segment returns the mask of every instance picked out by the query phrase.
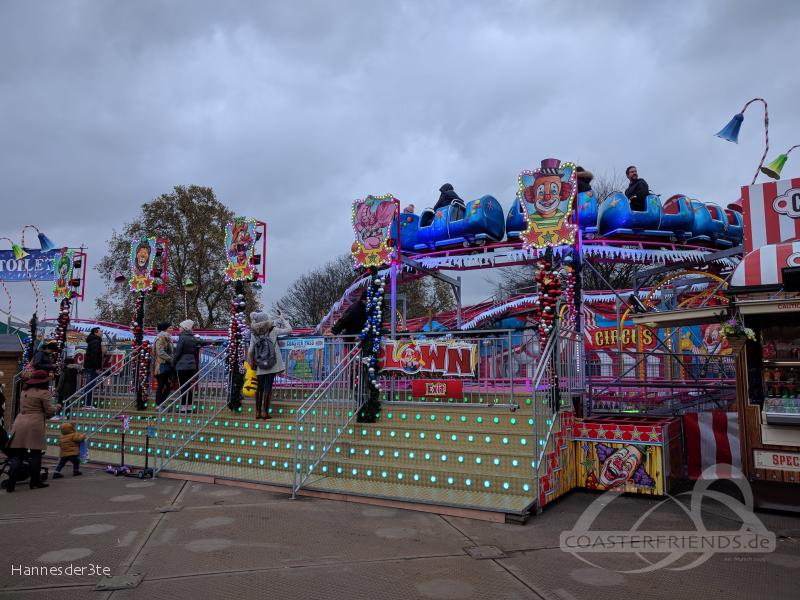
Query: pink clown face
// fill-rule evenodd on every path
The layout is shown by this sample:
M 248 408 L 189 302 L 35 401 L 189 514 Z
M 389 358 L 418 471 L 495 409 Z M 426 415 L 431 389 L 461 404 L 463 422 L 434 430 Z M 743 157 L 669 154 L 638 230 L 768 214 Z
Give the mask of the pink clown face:
M 631 445 L 627 445 L 617 450 L 609 456 L 603 464 L 598 478 L 601 483 L 610 488 L 624 484 L 634 473 L 642 461 L 642 454 L 639 449 Z
M 358 236 L 363 245 L 367 249 L 374 249 L 378 248 L 383 240 L 383 230 L 390 225 L 394 216 L 395 208 L 393 203 L 389 202 L 381 202 L 376 205 L 363 202 L 358 207 L 354 226 Z

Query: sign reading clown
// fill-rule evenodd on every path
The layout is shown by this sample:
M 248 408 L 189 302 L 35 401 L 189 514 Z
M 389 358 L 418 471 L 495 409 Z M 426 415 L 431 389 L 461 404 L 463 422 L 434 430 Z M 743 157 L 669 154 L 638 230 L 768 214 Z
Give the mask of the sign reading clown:
M 363 200 L 354 200 L 352 208 L 352 224 L 355 237 L 351 250 L 356 266 L 363 267 L 378 267 L 389 263 L 394 258 L 395 250 L 390 232 L 392 223 L 395 217 L 399 212 L 399 201 L 390 194 L 382 196 L 368 196 Z
M 533 171 L 522 171 L 518 179 L 519 184 L 518 195 L 527 226 L 521 237 L 526 248 L 532 247 L 541 248 L 551 246 L 574 244 L 575 225 L 570 222 L 576 193 L 576 165 L 572 163 L 561 164 L 559 159 L 549 158 L 541 161 L 541 167 Z
M 255 219 L 236 218 L 233 222 L 229 222 L 226 226 L 225 246 L 227 262 L 225 270 L 225 281 L 248 281 L 252 279 L 255 271 L 252 261 L 255 251 L 256 231 L 256 223 Z
M 478 363 L 478 350 L 476 344 L 452 340 L 438 341 L 404 341 L 390 340 L 383 342 L 378 358 L 382 371 L 397 371 L 411 375 L 419 373 L 437 373 L 450 376 L 465 377 L 475 376 Z
M 67 248 L 62 248 L 59 254 L 54 257 L 53 262 L 53 271 L 56 277 L 52 290 L 54 299 L 58 301 L 71 298 L 74 295 L 70 285 L 72 278 L 74 261 L 73 251 Z

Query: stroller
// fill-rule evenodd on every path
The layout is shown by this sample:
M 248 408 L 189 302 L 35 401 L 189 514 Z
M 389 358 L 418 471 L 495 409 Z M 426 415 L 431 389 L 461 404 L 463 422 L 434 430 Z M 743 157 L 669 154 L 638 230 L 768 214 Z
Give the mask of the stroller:
M 0 457 L 0 476 L 7 475 L 10 479 L 11 468 L 11 460 L 13 453 L 18 452 L 24 453 L 20 468 L 17 474 L 17 483 L 23 482 L 30 477 L 30 462 L 27 451 L 22 449 L 13 449 L 9 448 L 10 438 L 4 428 L 0 427 L 0 451 L 6 458 Z M 47 480 L 49 472 L 44 466 L 41 470 L 41 481 Z M 5 478 L 0 481 L 0 489 L 6 489 L 9 479 Z

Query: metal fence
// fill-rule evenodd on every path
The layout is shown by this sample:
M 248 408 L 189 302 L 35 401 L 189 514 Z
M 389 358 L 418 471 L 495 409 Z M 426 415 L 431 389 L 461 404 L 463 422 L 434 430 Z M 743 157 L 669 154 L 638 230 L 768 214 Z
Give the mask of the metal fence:
M 100 372 L 97 378 L 84 384 L 71 396 L 62 402 L 61 417 L 69 420 L 75 425 L 76 431 L 87 435 L 89 447 L 94 447 L 90 439 L 105 431 L 109 424 L 123 412 L 132 408 L 136 401 L 136 395 L 132 385 L 133 373 L 137 366 L 138 351 L 129 354 L 120 362 Z M 47 424 L 54 429 L 58 429 L 61 425 L 56 421 Z
M 281 400 L 293 400 L 302 402 L 324 381 L 329 377 L 331 373 L 358 345 L 358 336 L 343 336 L 329 337 L 316 336 L 309 338 L 283 338 L 278 342 L 286 370 L 276 377 L 273 388 L 273 398 Z
M 446 374 L 410 373 L 399 371 L 384 371 L 379 375 L 383 390 L 382 401 L 412 403 L 448 402 L 475 405 L 516 407 L 524 403 L 532 393 L 531 381 L 540 355 L 539 337 L 532 331 L 493 330 L 481 332 L 450 332 L 415 334 L 401 334 L 396 337 L 397 342 L 428 341 L 450 341 L 474 344 L 477 350 L 477 365 L 472 376 L 451 376 Z M 437 398 L 414 394 L 412 381 L 420 379 L 429 380 L 438 378 L 455 379 L 461 382 L 463 394 L 460 398 Z
M 196 374 L 177 389 L 158 407 L 156 416 L 152 419 L 151 432 L 152 444 L 150 454 L 154 454 L 153 469 L 156 474 L 172 462 L 170 469 L 180 471 L 192 471 L 200 457 L 196 451 L 191 451 L 186 448 L 203 429 L 209 425 L 228 405 L 230 374 L 226 368 L 227 357 L 223 346 L 217 353 L 208 354 L 207 359 Z
M 636 414 L 665 415 L 693 411 L 730 409 L 735 404 L 735 361 L 732 355 L 708 355 L 680 354 L 662 351 L 642 352 L 589 350 L 587 354 L 588 395 L 587 414 Z
M 548 339 L 532 379 L 533 411 L 532 409 L 534 448 L 533 465 L 537 487 L 543 474 L 543 463 L 548 452 L 553 450 L 552 438 L 553 431 L 559 411 L 566 408 L 571 409 L 575 403 L 581 402 L 585 389 L 583 366 L 583 348 L 580 335 L 575 331 L 556 328 Z
M 343 432 L 353 420 L 364 403 L 368 392 L 365 386 L 366 367 L 360 359 L 361 355 L 360 348 L 354 347 L 332 371 L 328 377 L 296 411 L 294 427 L 294 464 L 292 484 L 292 493 L 293 497 L 314 473 L 317 467 Z

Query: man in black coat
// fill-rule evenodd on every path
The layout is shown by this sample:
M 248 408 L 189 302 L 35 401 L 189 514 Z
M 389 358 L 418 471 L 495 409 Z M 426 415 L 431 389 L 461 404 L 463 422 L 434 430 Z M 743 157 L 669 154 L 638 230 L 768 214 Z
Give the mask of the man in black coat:
M 625 192 L 626 197 L 628 198 L 631 210 L 636 211 L 646 211 L 646 199 L 649 193 L 649 186 L 645 180 L 638 178 L 637 168 L 631 164 L 626 170 L 626 175 L 631 182 Z
M 362 332 L 367 320 L 366 307 L 366 289 L 357 301 L 351 305 L 334 325 L 331 329 L 332 335 L 356 335 Z
M 86 384 L 90 383 L 97 379 L 99 373 L 102 369 L 103 363 L 102 340 L 99 327 L 94 327 L 86 338 L 87 347 L 84 357 L 83 367 L 86 375 Z M 92 391 L 93 385 L 86 394 L 86 405 L 93 406 Z
M 447 182 L 439 188 L 440 194 L 439 199 L 434 207 L 434 212 L 441 208 L 449 206 L 454 199 L 461 200 L 463 201 L 454 190 L 453 186 Z

